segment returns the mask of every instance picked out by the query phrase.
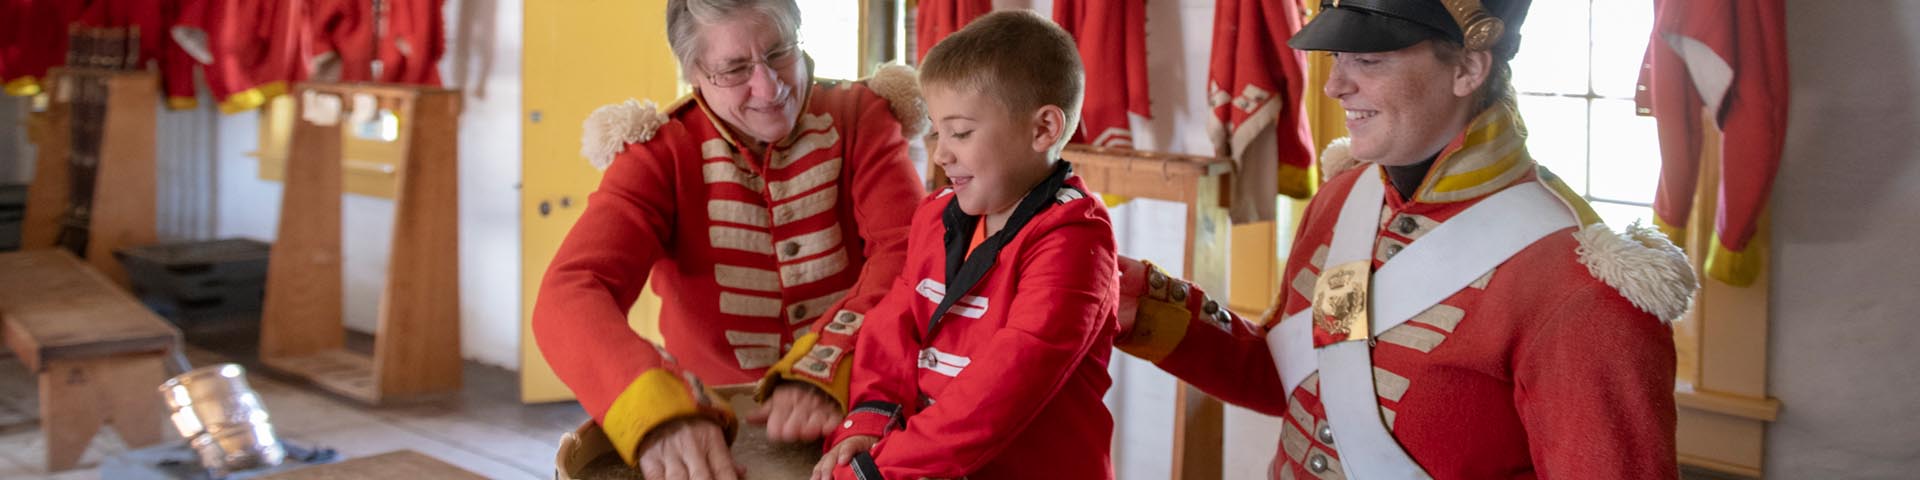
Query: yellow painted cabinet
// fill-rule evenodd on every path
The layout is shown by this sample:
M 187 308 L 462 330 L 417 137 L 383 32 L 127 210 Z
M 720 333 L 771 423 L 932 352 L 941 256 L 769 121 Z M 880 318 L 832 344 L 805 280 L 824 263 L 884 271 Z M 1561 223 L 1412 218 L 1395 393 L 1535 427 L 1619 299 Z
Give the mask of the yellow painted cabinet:
M 596 188 L 601 175 L 579 154 L 583 120 L 597 107 L 631 98 L 652 99 L 661 104 L 670 103 L 680 92 L 677 69 L 665 40 L 664 1 L 589 0 L 585 1 L 528 1 L 524 7 L 522 82 L 522 268 L 521 356 L 521 401 L 531 403 L 573 399 L 572 393 L 557 380 L 538 349 L 530 330 L 530 316 L 543 274 L 565 235 L 586 207 L 588 195 Z M 658 298 L 649 292 L 636 304 L 631 315 L 636 331 L 657 339 Z

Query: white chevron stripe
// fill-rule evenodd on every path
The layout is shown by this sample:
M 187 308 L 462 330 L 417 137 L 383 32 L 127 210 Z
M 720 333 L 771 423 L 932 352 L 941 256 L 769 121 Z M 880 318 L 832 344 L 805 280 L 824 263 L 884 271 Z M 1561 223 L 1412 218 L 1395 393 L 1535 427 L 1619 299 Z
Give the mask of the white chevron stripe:
M 780 272 L 784 285 L 790 288 L 804 285 L 821 280 L 845 270 L 849 263 L 849 259 L 844 247 L 829 255 L 814 259 L 782 266 Z
M 776 318 L 780 316 L 781 308 L 781 301 L 777 298 L 772 298 L 746 295 L 722 291 L 719 297 L 720 311 L 724 314 L 752 317 Z
M 831 210 L 837 203 L 839 186 L 834 186 L 823 189 L 788 202 L 779 204 L 773 207 L 774 225 L 778 226 L 806 219 Z
M 715 282 L 721 286 L 738 289 L 765 292 L 779 292 L 779 280 L 777 272 L 771 270 L 722 264 L 715 264 Z
M 830 183 L 839 179 L 842 171 L 843 159 L 835 158 L 828 161 L 812 167 L 788 180 L 768 182 L 767 189 L 771 200 L 775 202 L 781 201 Z
M 770 213 L 767 208 L 749 203 L 734 200 L 714 199 L 708 201 L 707 208 L 709 218 L 715 221 L 746 225 L 764 228 L 769 226 L 770 220 Z
M 762 254 L 773 254 L 773 248 L 771 236 L 765 232 L 725 226 L 710 226 L 709 230 L 711 247 L 729 249 Z

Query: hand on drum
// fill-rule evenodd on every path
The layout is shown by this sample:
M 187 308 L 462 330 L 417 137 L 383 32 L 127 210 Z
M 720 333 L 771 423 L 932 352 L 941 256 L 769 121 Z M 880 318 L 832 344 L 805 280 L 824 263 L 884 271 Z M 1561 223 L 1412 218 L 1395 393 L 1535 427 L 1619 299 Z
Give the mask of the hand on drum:
M 844 416 L 835 400 L 813 385 L 790 381 L 776 386 L 764 405 L 749 415 L 749 421 L 766 425 L 769 439 L 776 442 L 808 442 L 829 436 L 838 427 Z
M 733 461 L 723 429 L 715 422 L 702 418 L 684 418 L 663 424 L 650 433 L 641 446 L 638 464 L 644 478 L 674 480 L 735 480 L 744 476 L 744 470 Z

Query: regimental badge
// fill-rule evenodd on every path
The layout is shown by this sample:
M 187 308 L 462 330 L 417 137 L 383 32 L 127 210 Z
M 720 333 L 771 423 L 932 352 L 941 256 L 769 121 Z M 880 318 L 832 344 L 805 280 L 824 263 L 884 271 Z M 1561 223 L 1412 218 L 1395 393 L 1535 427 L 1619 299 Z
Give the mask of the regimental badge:
M 1370 260 L 1361 260 L 1334 266 L 1326 271 L 1316 280 L 1313 302 L 1313 318 L 1316 328 L 1316 347 L 1338 342 L 1367 339 L 1370 335 L 1369 305 L 1370 291 Z

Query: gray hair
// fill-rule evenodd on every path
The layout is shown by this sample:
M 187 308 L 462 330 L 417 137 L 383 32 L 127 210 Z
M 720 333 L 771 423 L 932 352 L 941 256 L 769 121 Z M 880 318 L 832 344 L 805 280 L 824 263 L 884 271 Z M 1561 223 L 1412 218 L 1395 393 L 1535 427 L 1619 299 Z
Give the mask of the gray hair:
M 689 80 L 694 79 L 693 70 L 699 66 L 696 62 L 705 47 L 699 41 L 701 28 L 748 13 L 755 13 L 761 15 L 778 30 L 784 41 L 796 41 L 801 23 L 801 12 L 794 0 L 668 0 L 666 8 L 667 34 L 669 46 L 681 67 L 682 73 Z

